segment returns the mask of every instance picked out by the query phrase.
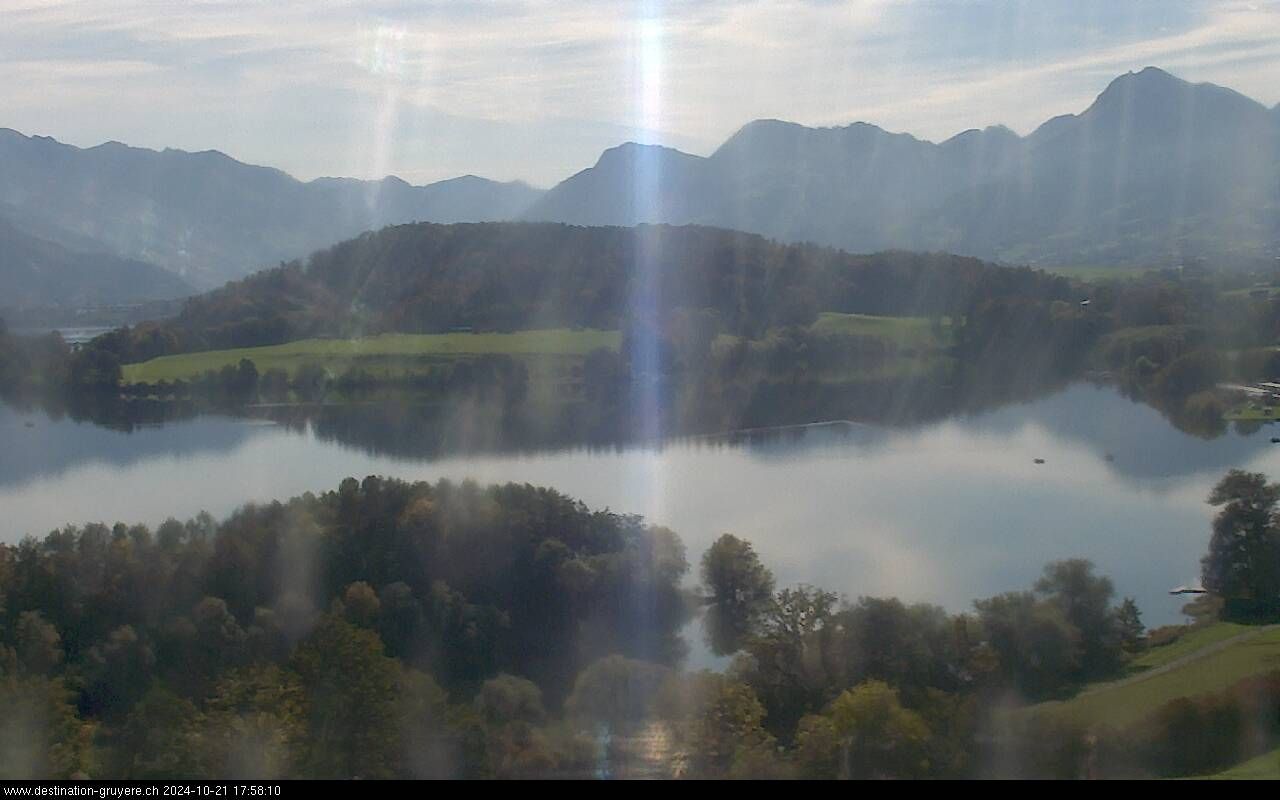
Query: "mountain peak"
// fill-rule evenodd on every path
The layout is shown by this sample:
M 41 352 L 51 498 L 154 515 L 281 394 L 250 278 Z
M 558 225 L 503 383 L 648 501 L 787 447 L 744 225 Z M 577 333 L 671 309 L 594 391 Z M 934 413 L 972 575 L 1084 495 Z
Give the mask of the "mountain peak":
M 885 141 L 918 142 L 911 134 L 891 133 L 875 125 L 860 121 L 843 126 L 813 127 L 775 119 L 759 119 L 744 125 L 724 142 L 710 157 L 713 161 L 731 161 L 737 159 L 757 160 L 763 158 L 791 158 L 802 149 L 815 147 L 838 150 L 848 148 L 870 147 Z
M 1185 81 L 1176 77 L 1170 73 L 1164 70 L 1154 66 L 1147 66 L 1136 73 L 1131 71 L 1126 75 L 1131 75 L 1138 79 L 1145 80 L 1164 80 L 1185 83 Z
M 1157 67 L 1149 66 L 1137 72 L 1130 71 L 1114 78 L 1097 98 L 1095 105 L 1108 99 L 1140 93 L 1158 92 L 1189 88 L 1193 85 Z
M 595 168 L 629 164 L 639 159 L 688 160 L 701 160 L 701 157 L 686 153 L 677 149 L 660 145 L 639 143 L 633 141 L 629 141 L 603 151 L 596 163 Z
M 1233 108 L 1239 110 L 1247 107 L 1253 110 L 1267 110 L 1262 104 L 1229 88 L 1206 82 L 1192 83 L 1158 68 L 1149 66 L 1135 73 L 1131 71 L 1114 79 L 1085 113 L 1087 114 L 1096 108 L 1111 105 L 1159 104 L 1166 105 L 1183 102 L 1193 96 L 1218 105 L 1217 112 Z M 1200 106 L 1201 113 L 1208 110 Z
M 963 131 L 941 142 L 940 146 L 944 148 L 954 148 L 968 146 L 976 142 L 992 142 L 1000 144 L 1005 144 L 1018 141 L 1020 137 L 1009 128 L 1003 125 L 994 125 L 981 129 L 975 128 Z
M 750 131 L 773 130 L 804 130 L 808 128 L 797 123 L 774 118 L 763 118 L 751 121 L 743 125 L 734 135 L 738 135 Z
M 1121 126 L 1128 130 L 1142 129 L 1153 132 L 1185 131 L 1192 122 L 1219 126 L 1229 119 L 1235 124 L 1257 125 L 1265 122 L 1267 108 L 1256 101 L 1230 89 L 1210 83 L 1191 83 L 1154 67 L 1148 67 L 1136 73 L 1130 72 L 1115 78 L 1084 113 L 1074 118 L 1090 125 Z M 1042 126 L 1041 131 L 1065 128 L 1056 119 Z

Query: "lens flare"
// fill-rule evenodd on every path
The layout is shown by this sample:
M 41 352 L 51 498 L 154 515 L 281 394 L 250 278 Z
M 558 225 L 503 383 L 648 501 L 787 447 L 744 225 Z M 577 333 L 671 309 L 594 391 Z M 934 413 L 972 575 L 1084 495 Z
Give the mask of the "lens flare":
M 656 443 L 663 431 L 661 402 L 663 377 L 660 356 L 660 330 L 659 308 L 661 257 L 658 231 L 650 231 L 653 235 L 640 235 L 637 240 L 628 301 L 631 337 L 633 423 L 640 439 Z M 644 3 L 639 10 L 636 29 L 635 128 L 644 131 L 660 130 L 662 80 L 662 48 L 661 9 L 654 3 Z M 633 161 L 632 189 L 637 221 L 661 220 L 658 166 L 644 148 L 639 148 Z M 641 472 L 633 477 L 632 486 L 638 506 L 646 509 L 649 520 L 662 519 L 662 460 L 655 450 L 641 466 Z M 634 642 L 635 652 L 650 657 L 656 655 L 657 643 L 650 641 L 654 614 L 652 593 L 641 590 L 634 597 L 640 641 Z

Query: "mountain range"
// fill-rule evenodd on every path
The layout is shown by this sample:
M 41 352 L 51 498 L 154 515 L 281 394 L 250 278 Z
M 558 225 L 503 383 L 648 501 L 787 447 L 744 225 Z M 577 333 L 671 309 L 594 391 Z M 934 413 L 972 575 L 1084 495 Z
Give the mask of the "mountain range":
M 595 165 L 552 188 L 527 213 L 525 218 L 582 224 L 697 223 L 755 232 L 785 241 L 811 241 L 860 252 L 892 248 L 940 250 L 1022 263 L 1055 264 L 1159 264 L 1201 256 L 1226 261 L 1256 261 L 1280 254 L 1280 113 L 1219 85 L 1188 83 L 1154 67 L 1117 77 L 1083 114 L 1054 117 L 1023 138 L 1003 126 L 967 131 L 938 144 L 861 123 L 835 128 L 812 128 L 776 120 L 752 121 L 705 159 L 662 147 L 628 144 L 606 151 Z
M 938 144 L 864 123 L 819 129 L 774 119 L 749 122 L 707 157 L 658 146 L 627 143 L 604 151 L 597 163 L 544 192 L 521 183 L 500 183 L 472 176 L 417 187 L 392 176 L 379 181 L 325 178 L 302 182 L 276 169 L 245 164 L 217 152 L 152 151 L 113 142 L 85 149 L 0 128 L 0 217 L 24 233 L 78 254 L 96 253 L 160 266 L 198 288 L 207 288 L 386 225 L 416 221 L 443 222 L 517 220 L 629 226 L 641 223 L 699 224 L 756 233 L 785 242 L 811 242 L 859 252 L 895 249 L 943 251 L 1029 265 L 1102 264 L 1167 265 L 1198 257 L 1224 265 L 1273 264 L 1280 251 L 1280 111 L 1213 84 L 1191 84 L 1154 67 L 1117 77 L 1083 113 L 1052 118 L 1024 137 L 1000 126 L 966 131 Z
M 0 129 L 0 215 L 29 233 L 79 251 L 103 251 L 161 266 L 200 288 L 212 287 L 281 261 L 292 259 L 371 229 L 416 220 L 445 222 L 505 219 L 519 215 L 540 193 L 523 183 L 498 183 L 471 175 L 418 187 L 391 176 L 377 182 L 325 177 L 304 183 L 276 169 L 245 164 L 218 152 L 152 151 L 112 142 L 83 150 L 45 137 L 29 137 L 12 130 Z
M 180 298 L 193 294 L 195 289 L 178 275 L 146 262 L 124 258 L 101 252 L 81 252 L 28 234 L 10 222 L 0 218 L 0 286 L 5 291 L 0 306 L 15 308 L 67 305 L 78 306 L 104 306 Z

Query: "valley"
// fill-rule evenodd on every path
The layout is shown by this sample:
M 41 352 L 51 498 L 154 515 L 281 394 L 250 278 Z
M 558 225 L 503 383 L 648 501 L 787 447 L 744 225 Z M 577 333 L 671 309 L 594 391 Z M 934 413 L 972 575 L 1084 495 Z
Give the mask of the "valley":
M 1089 60 L 1064 47 L 1048 63 L 1021 49 L 963 46 L 982 4 L 821 4 L 740 8 L 648 5 L 645 19 L 596 21 L 584 7 L 379 8 L 377 20 L 354 7 L 198 8 L 146 17 L 47 7 L 8 9 L 0 40 L 21 54 L 12 123 L 0 143 L 0 778 L 153 781 L 252 779 L 272 797 L 294 780 L 624 778 L 879 779 L 1276 778 L 1280 764 L 1280 348 L 1280 109 L 1203 77 L 1230 76 L 1272 104 L 1249 64 L 1264 51 L 1172 58 L 1174 73 L 1123 57 L 1130 28 L 1029 6 L 1017 19 L 1109 42 Z M 815 18 L 851 37 L 844 14 L 877 36 L 787 71 L 774 66 Z M 1204 9 L 1142 8 L 1163 23 L 1141 54 L 1198 48 L 1185 26 Z M 1232 31 L 1269 31 L 1267 10 L 1214 7 Z M 25 33 L 53 29 L 54 64 L 27 49 Z M 901 43 L 901 82 L 885 85 L 884 43 Z M 297 175 L 227 155 L 240 149 L 303 167 Z M 1000 15 L 975 27 L 1004 36 Z M 61 120 L 67 141 L 41 134 Z

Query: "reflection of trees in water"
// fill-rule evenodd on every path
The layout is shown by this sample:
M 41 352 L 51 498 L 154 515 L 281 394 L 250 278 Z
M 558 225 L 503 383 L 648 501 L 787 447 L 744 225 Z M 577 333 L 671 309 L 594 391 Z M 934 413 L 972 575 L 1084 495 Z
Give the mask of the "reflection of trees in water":
M 0 459 L 0 487 L 15 485 L 37 478 L 55 476 L 92 461 L 123 468 L 158 455 L 191 455 L 232 450 L 254 434 L 253 426 L 226 419 L 195 419 L 197 413 L 190 406 L 168 402 L 138 402 L 99 397 L 69 406 L 34 402 L 0 405 L 0 444 L 6 455 Z M 150 430 L 164 425 L 163 431 Z
M 457 454 L 508 453 L 571 448 L 606 449 L 645 443 L 637 437 L 638 419 L 627 399 L 634 393 L 623 392 L 610 402 L 573 401 L 550 403 L 527 399 L 514 403 L 494 398 L 483 400 L 469 396 L 428 403 L 413 395 L 356 404 L 304 405 L 258 408 L 252 412 L 298 431 L 310 428 L 318 438 L 381 456 L 420 458 Z M 690 388 L 667 393 L 660 413 L 662 437 L 697 437 L 704 446 L 735 446 L 748 439 L 754 444 L 805 435 L 794 426 L 833 420 L 865 422 L 880 425 L 911 425 L 998 407 L 1005 402 L 1024 401 L 1052 390 L 1045 387 L 1034 394 L 1022 388 L 1016 392 L 966 391 L 956 386 L 950 373 L 942 372 L 904 379 L 881 379 L 839 382 L 810 381 L 766 382 L 705 392 Z
M 254 413 L 298 431 L 310 428 L 319 439 L 358 448 L 372 455 L 411 458 L 435 457 L 455 453 L 492 453 L 529 451 L 579 446 L 609 447 L 622 443 L 622 438 L 584 423 L 586 415 L 580 403 L 564 404 L 552 409 L 515 408 L 465 400 L 429 403 L 409 399 L 360 404 L 277 407 L 258 410 Z
M 654 378 L 658 392 L 636 392 L 627 373 L 594 365 L 587 370 L 581 391 L 571 398 L 549 398 L 545 393 L 524 391 L 521 383 L 484 381 L 460 391 L 442 392 L 381 386 L 375 391 L 334 393 L 326 403 L 259 406 L 229 412 L 274 421 L 296 431 L 310 428 L 318 438 L 379 456 L 427 458 L 453 454 L 508 453 L 572 448 L 607 449 L 640 443 L 639 414 L 632 401 L 639 396 L 658 397 L 661 438 L 695 437 L 702 446 L 737 446 L 748 440 L 756 448 L 814 433 L 789 427 L 829 421 L 856 421 L 882 426 L 921 425 L 960 415 L 970 415 L 1040 398 L 1065 388 L 1067 381 L 1022 370 L 979 369 L 947 360 L 934 369 L 905 376 L 830 378 L 695 374 L 673 374 Z M 41 410 L 55 420 L 69 418 L 127 432 L 142 426 L 190 419 L 213 409 L 190 399 L 163 400 L 84 393 L 72 397 L 30 398 L 16 407 Z M 1128 398 L 1150 402 L 1134 389 L 1120 388 Z M 824 429 L 822 440 L 851 433 Z M 1166 414 L 1182 430 L 1188 421 Z M 1044 420 L 1053 429 L 1061 428 L 1054 420 Z
M 25 414 L 40 413 L 56 423 L 66 419 L 76 422 L 88 422 L 98 426 L 127 433 L 139 427 L 191 419 L 199 413 L 197 406 L 189 400 L 162 399 L 143 397 L 123 397 L 114 393 L 83 390 L 73 393 L 31 393 L 3 397 L 5 404 L 17 412 Z
M 1156 409 L 1170 424 L 1180 431 L 1204 440 L 1213 440 L 1227 433 L 1229 426 L 1224 414 L 1227 408 L 1219 402 L 1201 402 L 1207 393 L 1198 393 L 1190 396 L 1174 392 L 1161 392 L 1158 386 L 1123 376 L 1114 385 L 1124 397 Z M 1237 432 L 1245 435 L 1256 432 L 1257 428 L 1236 425 Z

